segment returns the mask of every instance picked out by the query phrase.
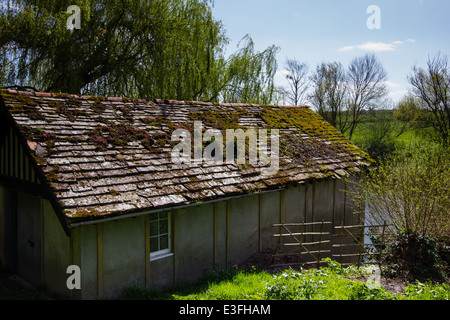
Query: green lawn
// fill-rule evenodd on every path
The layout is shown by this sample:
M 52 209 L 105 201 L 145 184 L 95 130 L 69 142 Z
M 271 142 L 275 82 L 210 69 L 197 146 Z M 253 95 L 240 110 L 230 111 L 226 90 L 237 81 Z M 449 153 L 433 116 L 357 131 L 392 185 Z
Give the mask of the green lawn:
M 343 268 L 339 263 L 329 260 L 329 266 L 320 269 L 298 270 L 289 269 L 274 275 L 264 271 L 248 270 L 223 269 L 212 271 L 195 284 L 178 287 L 162 292 L 147 289 L 137 286 L 126 289 L 121 299 L 127 299 L 188 300 L 449 300 L 450 292 L 450 287 L 445 284 L 418 283 L 407 286 L 403 292 L 399 293 L 390 292 L 376 282 L 355 280 L 355 277 L 367 279 L 375 269 L 367 267 L 358 268 L 354 267 Z
M 159 291 L 138 286 L 134 286 L 127 288 L 119 299 L 124 300 L 449 300 L 450 294 L 450 287 L 446 284 L 417 283 L 407 286 L 403 292 L 399 293 L 390 292 L 377 283 L 358 279 L 367 279 L 372 273 L 374 269 L 370 267 L 342 267 L 339 263 L 329 260 L 329 266 L 318 269 L 298 270 L 289 269 L 276 274 L 254 269 L 247 270 L 231 268 L 219 268 L 208 272 L 196 283 L 177 286 L 166 291 Z M 41 288 L 34 288 L 24 289 L 8 278 L 6 274 L 2 273 L 0 279 L 0 300 L 55 300 L 59 298 L 47 292 Z

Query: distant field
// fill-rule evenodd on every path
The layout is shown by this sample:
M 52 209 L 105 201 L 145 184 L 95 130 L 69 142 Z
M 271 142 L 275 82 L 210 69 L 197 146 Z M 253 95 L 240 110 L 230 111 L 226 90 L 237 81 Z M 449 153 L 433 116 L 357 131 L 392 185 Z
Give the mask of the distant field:
M 363 120 L 358 126 L 351 139 L 353 143 L 360 147 L 364 147 L 364 143 L 370 135 L 375 135 L 374 131 L 380 130 L 382 132 L 386 132 L 388 137 L 393 140 L 394 140 L 397 146 L 407 146 L 409 143 L 423 141 L 427 144 L 423 133 L 425 129 L 413 129 L 409 128 L 401 134 L 404 124 L 401 123 L 395 120 L 392 110 L 384 110 L 382 111 L 377 111 L 372 115 L 363 115 Z M 348 138 L 349 136 L 348 131 L 344 134 Z

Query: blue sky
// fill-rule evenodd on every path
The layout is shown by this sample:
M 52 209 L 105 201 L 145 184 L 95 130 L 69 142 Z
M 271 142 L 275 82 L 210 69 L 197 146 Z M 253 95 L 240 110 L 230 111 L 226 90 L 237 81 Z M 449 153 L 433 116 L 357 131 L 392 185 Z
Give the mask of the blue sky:
M 396 103 L 407 91 L 409 86 L 406 78 L 414 65 L 425 67 L 429 57 L 433 57 L 438 53 L 450 55 L 450 0 L 444 0 L 277 0 L 215 0 L 213 10 L 214 18 L 221 20 L 231 41 L 226 52 L 230 54 L 236 51 L 239 40 L 248 33 L 253 39 L 257 49 L 261 51 L 273 44 L 281 48 L 278 54 L 279 70 L 276 79 L 278 85 L 283 85 L 282 69 L 286 58 L 294 58 L 309 65 L 310 71 L 314 70 L 317 64 L 324 61 L 337 61 L 347 66 L 353 58 L 369 53 L 374 53 L 385 69 L 388 75 L 387 85 L 390 90 L 390 96 Z M 371 4 L 380 7 L 380 29 L 368 29 L 366 22 L 372 14 L 366 11 Z

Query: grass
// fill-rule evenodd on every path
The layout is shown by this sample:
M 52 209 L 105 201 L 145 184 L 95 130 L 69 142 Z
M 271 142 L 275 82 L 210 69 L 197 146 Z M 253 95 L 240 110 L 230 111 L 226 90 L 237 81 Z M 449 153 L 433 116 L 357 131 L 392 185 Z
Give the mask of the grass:
M 253 268 L 247 269 L 226 268 L 218 267 L 209 271 L 195 283 L 178 285 L 165 291 L 161 291 L 137 285 L 126 288 L 118 299 L 123 300 L 262 300 L 450 300 L 450 286 L 446 284 L 428 283 L 417 282 L 406 287 L 402 293 L 392 293 L 375 283 L 359 281 L 355 278 L 367 278 L 372 274 L 374 269 L 370 267 L 358 267 L 350 266 L 345 268 L 337 262 L 327 259 L 328 266 L 318 269 L 298 270 L 288 269 L 275 274 Z M 50 293 L 42 287 L 34 288 L 25 288 L 9 278 L 8 274 L 0 270 L 0 300 L 60 300 L 60 297 Z
M 365 282 L 351 278 L 357 276 L 369 277 L 373 269 L 365 267 L 360 268 L 352 267 L 343 268 L 338 262 L 328 260 L 329 266 L 318 269 L 300 270 L 289 269 L 273 275 L 264 271 L 252 269 L 248 270 L 223 269 L 219 268 L 208 273 L 196 284 L 175 287 L 166 291 L 157 291 L 153 289 L 148 289 L 138 286 L 134 286 L 126 289 L 120 299 L 131 300 L 277 300 L 449 300 L 450 294 L 450 288 L 447 284 L 419 283 L 410 285 L 401 293 L 394 293 L 390 292 L 377 283 Z
M 409 150 L 412 145 L 416 145 L 429 144 L 437 146 L 437 142 L 433 138 L 436 134 L 431 127 L 424 128 L 414 127 L 409 124 L 403 123 L 395 119 L 394 114 L 392 110 L 383 110 L 368 114 L 364 114 L 361 121 L 352 136 L 351 141 L 357 146 L 365 151 L 374 159 L 378 161 L 388 158 L 396 154 Z M 343 134 L 349 139 L 349 133 L 348 131 Z

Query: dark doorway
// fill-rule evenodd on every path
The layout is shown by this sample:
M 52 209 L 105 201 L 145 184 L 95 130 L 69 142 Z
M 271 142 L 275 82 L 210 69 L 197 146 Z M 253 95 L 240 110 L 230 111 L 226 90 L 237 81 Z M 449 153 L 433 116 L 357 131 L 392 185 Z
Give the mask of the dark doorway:
M 13 272 L 31 284 L 40 284 L 41 280 L 41 202 L 39 197 L 33 196 L 25 193 L 8 190 L 5 195 L 6 208 L 6 225 L 11 227 L 7 228 L 6 241 L 6 266 L 9 271 Z

